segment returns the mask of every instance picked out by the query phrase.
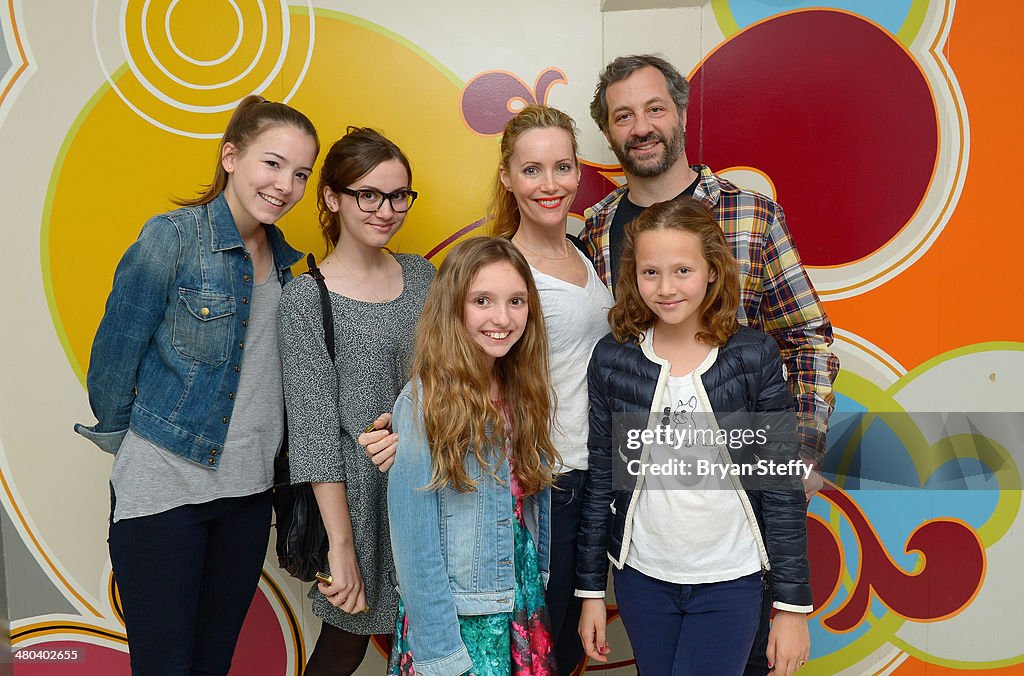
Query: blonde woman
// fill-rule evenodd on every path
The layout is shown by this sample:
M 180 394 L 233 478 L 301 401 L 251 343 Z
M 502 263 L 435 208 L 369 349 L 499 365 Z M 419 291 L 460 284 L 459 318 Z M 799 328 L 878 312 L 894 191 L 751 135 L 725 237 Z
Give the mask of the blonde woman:
M 577 631 L 582 600 L 574 595 L 575 560 L 582 501 L 588 478 L 588 410 L 587 368 L 593 347 L 608 330 L 607 313 L 614 301 L 588 258 L 567 238 L 567 218 L 580 181 L 575 124 L 567 114 L 552 107 L 529 105 L 507 123 L 501 140 L 499 165 L 494 182 L 491 226 L 493 234 L 510 240 L 528 260 L 538 291 L 548 336 L 550 377 L 557 399 L 551 438 L 562 460 L 551 496 L 551 570 L 546 594 L 560 674 L 572 674 L 584 653 Z

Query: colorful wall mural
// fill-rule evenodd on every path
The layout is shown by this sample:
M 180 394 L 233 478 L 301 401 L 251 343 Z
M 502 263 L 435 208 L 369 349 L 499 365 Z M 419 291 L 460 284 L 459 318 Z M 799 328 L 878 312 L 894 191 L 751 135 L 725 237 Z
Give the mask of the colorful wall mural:
M 809 674 L 1024 673 L 1024 634 L 1016 628 L 1024 591 L 1017 578 L 1024 547 L 1019 453 L 1024 437 L 1024 322 L 1014 311 L 1012 187 L 1024 141 L 1017 118 L 1024 96 L 1016 84 L 1024 59 L 1017 46 L 1024 7 L 1012 0 L 834 0 L 715 0 L 661 3 L 668 8 L 615 10 L 596 0 L 572 3 L 330 0 L 2 0 L 0 6 L 0 121 L 9 289 L 2 297 L 4 374 L 0 387 L 0 502 L 15 675 L 129 673 L 124 628 L 105 546 L 110 459 L 71 431 L 72 422 L 90 420 L 83 383 L 90 345 L 117 260 L 148 217 L 195 190 L 212 166 L 217 138 L 237 100 L 253 90 L 307 112 L 328 144 L 350 124 L 373 125 L 393 137 L 412 159 L 420 199 L 397 240 L 398 248 L 440 260 L 450 243 L 479 230 L 502 125 L 522 104 L 547 101 L 577 118 L 585 169 L 574 217 L 621 182 L 621 173 L 586 111 L 598 71 L 608 60 L 627 51 L 661 51 L 692 77 L 687 155 L 783 204 L 798 246 L 834 324 L 842 370 L 826 468 L 832 481 L 810 504 L 809 528 L 815 602 Z M 233 674 L 298 674 L 319 629 L 301 585 L 280 572 L 270 555 L 237 651 Z M 281 224 L 297 247 L 320 253 L 313 199 L 306 199 Z M 622 627 L 613 621 L 614 674 L 634 673 Z M 384 658 L 371 654 L 359 673 L 380 673 Z

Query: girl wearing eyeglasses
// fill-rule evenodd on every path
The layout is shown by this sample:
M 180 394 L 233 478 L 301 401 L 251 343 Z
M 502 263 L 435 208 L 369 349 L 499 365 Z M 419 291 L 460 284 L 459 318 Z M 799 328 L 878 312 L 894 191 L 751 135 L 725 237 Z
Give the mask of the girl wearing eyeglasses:
M 362 662 L 371 634 L 390 635 L 394 630 L 398 599 L 387 573 L 393 566 L 386 502 L 387 475 L 375 466 L 356 441 L 371 424 L 383 429 L 386 438 L 392 405 L 410 376 L 415 328 L 436 270 L 422 256 L 392 253 L 385 247 L 401 226 L 417 195 L 411 188 L 411 169 L 408 159 L 394 143 L 373 129 L 349 127 L 347 134 L 332 146 L 321 169 L 318 191 L 319 219 L 328 254 L 320 263 L 332 305 L 336 356 L 333 363 L 326 348 L 320 299 L 315 281 L 304 274 L 284 289 L 279 314 L 281 349 L 289 433 L 291 477 L 294 482 L 311 482 L 328 536 L 328 562 L 332 583 L 318 582 L 309 592 L 315 614 L 323 621 L 321 631 L 304 673 L 309 676 L 352 674 Z

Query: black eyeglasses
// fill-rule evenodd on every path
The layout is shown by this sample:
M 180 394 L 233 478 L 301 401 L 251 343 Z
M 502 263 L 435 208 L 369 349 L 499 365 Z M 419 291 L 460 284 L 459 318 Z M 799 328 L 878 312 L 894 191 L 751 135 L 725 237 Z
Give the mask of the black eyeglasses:
M 380 209 L 386 200 L 390 203 L 392 210 L 398 213 L 403 213 L 409 210 L 418 196 L 416 191 L 405 189 L 389 193 L 383 193 L 377 190 L 341 188 L 340 192 L 356 198 L 358 209 L 368 213 L 373 213 Z

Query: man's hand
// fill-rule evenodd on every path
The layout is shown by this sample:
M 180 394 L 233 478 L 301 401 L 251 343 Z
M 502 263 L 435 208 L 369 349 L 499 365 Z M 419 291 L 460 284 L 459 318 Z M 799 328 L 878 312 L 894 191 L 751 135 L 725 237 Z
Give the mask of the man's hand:
M 810 473 L 805 479 L 801 474 L 801 479 L 805 494 L 805 500 L 809 502 L 824 486 L 823 480 L 818 470 L 818 463 L 811 459 L 801 453 L 800 458 L 801 461 L 812 468 Z
M 374 465 L 376 465 L 380 472 L 387 472 L 393 464 L 397 450 L 398 436 L 391 431 L 392 416 L 390 412 L 384 412 L 372 423 L 372 431 L 365 431 L 357 437 L 357 442 L 362 446 Z

